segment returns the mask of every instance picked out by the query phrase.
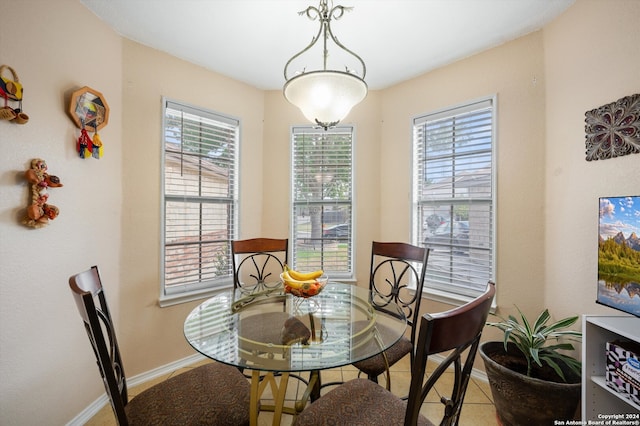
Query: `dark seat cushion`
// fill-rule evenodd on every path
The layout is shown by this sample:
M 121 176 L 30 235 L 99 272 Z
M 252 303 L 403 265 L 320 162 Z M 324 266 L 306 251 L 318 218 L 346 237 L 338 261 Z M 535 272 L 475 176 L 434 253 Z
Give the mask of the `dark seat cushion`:
M 386 368 L 384 357 L 381 353 L 365 360 L 357 362 L 353 364 L 358 369 L 366 374 L 373 376 L 377 376 L 385 372 Z M 388 349 L 385 352 L 390 367 L 412 351 L 413 347 L 411 342 L 407 337 L 403 337 Z
M 125 408 L 130 425 L 249 425 L 250 385 L 247 379 L 234 367 L 218 363 L 210 363 L 170 378 L 148 389 L 131 399 Z
M 286 321 L 291 317 L 287 312 L 269 312 L 264 314 L 244 317 L 240 320 L 239 329 L 239 335 L 242 335 L 244 339 L 261 343 L 262 344 L 273 344 L 278 345 L 282 344 L 282 329 Z
M 352 426 L 359 425 L 403 426 L 407 403 L 372 381 L 365 379 L 354 379 L 332 390 L 304 409 L 294 422 L 294 426 L 329 425 L 341 426 L 348 425 Z M 434 425 L 423 416 L 419 416 L 418 425 Z

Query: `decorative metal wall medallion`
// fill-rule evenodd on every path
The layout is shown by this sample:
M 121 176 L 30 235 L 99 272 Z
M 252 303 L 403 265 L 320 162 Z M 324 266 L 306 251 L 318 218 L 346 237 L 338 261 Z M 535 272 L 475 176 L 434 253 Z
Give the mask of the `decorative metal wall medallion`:
M 640 94 L 636 94 L 619 99 L 614 102 L 589 111 L 585 112 L 586 154 L 586 161 L 602 159 L 607 159 L 634 153 L 640 153 Z

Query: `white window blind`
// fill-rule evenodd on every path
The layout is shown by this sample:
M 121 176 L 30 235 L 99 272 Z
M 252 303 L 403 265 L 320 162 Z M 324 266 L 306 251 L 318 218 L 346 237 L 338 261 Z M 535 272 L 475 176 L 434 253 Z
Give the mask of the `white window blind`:
M 494 128 L 494 111 L 492 98 L 417 118 L 414 121 L 414 234 L 417 244 L 423 244 L 432 249 L 429 259 L 425 287 L 464 297 L 474 297 L 482 293 L 487 283 L 494 275 Z
M 239 121 L 205 110 L 166 100 L 164 104 L 164 130 L 163 139 L 164 149 L 163 182 L 164 193 L 163 278 L 163 296 L 203 291 L 231 281 L 232 272 L 230 248 L 230 242 L 236 234 L 237 195 L 237 150 L 239 134 Z
M 292 236 L 293 242 L 292 261 L 295 269 L 306 271 L 322 269 L 333 277 L 348 278 L 353 277 L 353 128 L 345 126 L 325 131 L 310 127 L 293 127 L 292 132 Z

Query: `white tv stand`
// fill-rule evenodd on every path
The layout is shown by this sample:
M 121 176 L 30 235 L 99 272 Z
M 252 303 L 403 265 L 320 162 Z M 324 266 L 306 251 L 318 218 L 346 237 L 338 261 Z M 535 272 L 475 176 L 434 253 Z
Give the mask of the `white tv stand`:
M 626 339 L 640 343 L 640 318 L 629 316 L 613 316 L 583 315 L 582 324 L 582 422 L 590 420 L 599 421 L 606 420 L 605 415 L 627 415 L 618 420 L 637 420 L 640 407 L 608 387 L 605 382 L 606 360 L 606 342 L 618 339 Z

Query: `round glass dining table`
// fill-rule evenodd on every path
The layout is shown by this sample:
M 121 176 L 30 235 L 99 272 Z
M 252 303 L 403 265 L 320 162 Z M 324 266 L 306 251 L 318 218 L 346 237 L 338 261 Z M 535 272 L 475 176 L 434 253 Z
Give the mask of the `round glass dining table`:
M 251 423 L 256 424 L 259 409 L 274 410 L 274 424 L 279 424 L 282 411 L 293 414 L 302 410 L 309 396 L 312 401 L 319 397 L 321 384 L 319 371 L 346 365 L 377 355 L 396 343 L 406 330 L 407 324 L 404 312 L 395 303 L 382 299 L 373 301 L 375 310 L 371 303 L 368 289 L 330 281 L 320 294 L 307 299 L 285 293 L 281 283 L 270 289 L 261 288 L 257 290 L 230 289 L 223 291 L 199 305 L 189 314 L 184 323 L 184 334 L 190 345 L 200 353 L 216 361 L 251 371 Z M 289 373 L 310 372 L 307 390 L 302 399 L 295 404 L 295 410 L 283 406 Z M 275 405 L 271 408 L 260 403 L 260 397 L 269 383 L 273 392 Z M 279 385 L 274 379 L 280 377 Z

